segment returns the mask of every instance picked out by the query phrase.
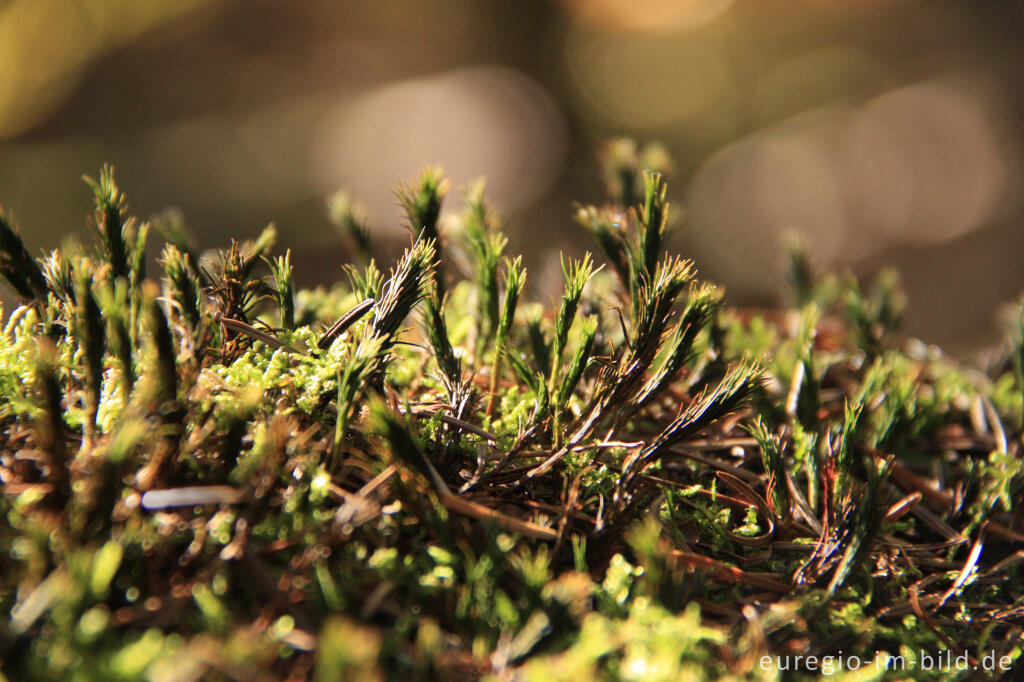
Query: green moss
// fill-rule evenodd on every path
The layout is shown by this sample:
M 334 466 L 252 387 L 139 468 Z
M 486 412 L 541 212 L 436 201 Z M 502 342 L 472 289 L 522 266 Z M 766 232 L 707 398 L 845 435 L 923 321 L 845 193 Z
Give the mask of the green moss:
M 132 217 L 109 168 L 94 182 L 96 249 L 73 246 L 32 261 L 9 219 L 1 219 L 0 272 L 23 299 L 0 328 L 0 552 L 0 605 L 10 617 L 0 629 L 0 659 L 10 679 L 316 678 L 321 679 L 767 679 L 816 677 L 811 670 L 782 671 L 779 656 L 904 655 L 908 662 L 951 645 L 973 655 L 1020 656 L 1015 617 L 1024 594 L 1019 555 L 1023 336 L 1010 338 L 1005 360 L 984 374 L 897 332 L 904 301 L 891 272 L 863 287 L 851 277 L 817 276 L 802 250 L 790 249 L 794 308 L 778 311 L 734 310 L 722 290 L 699 280 L 692 262 L 663 253 L 670 218 L 661 152 L 619 140 L 606 153 L 607 204 L 579 207 L 576 217 L 608 261 L 565 260 L 563 292 L 553 306 L 524 300 L 525 268 L 512 257 L 480 184 L 465 195 L 461 239 L 438 217 L 448 184 L 433 168 L 399 193 L 415 240 L 387 274 L 371 259 L 369 234 L 347 195 L 332 202 L 332 219 L 360 256 L 347 283 L 294 292 L 291 258 L 272 255 L 275 229 L 198 262 L 179 218 L 157 225 L 172 241 L 161 257 L 162 285 L 146 278 L 144 252 L 150 228 Z

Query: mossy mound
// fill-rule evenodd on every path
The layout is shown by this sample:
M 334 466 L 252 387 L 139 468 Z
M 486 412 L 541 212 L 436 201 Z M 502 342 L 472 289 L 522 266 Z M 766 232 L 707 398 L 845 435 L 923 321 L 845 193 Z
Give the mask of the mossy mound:
M 691 262 L 662 253 L 669 218 L 663 174 L 642 166 L 663 156 L 619 141 L 606 153 L 607 204 L 579 208 L 577 222 L 594 237 L 604 261 L 564 261 L 565 289 L 552 309 L 525 301 L 526 272 L 520 260 L 504 258 L 505 239 L 479 185 L 467 190 L 459 219 L 438 225 L 448 183 L 432 168 L 398 193 L 414 238 L 386 275 L 369 259 L 370 233 L 346 196 L 331 200 L 331 217 L 363 261 L 348 268 L 349 284 L 295 293 L 289 254 L 271 259 L 275 231 L 200 259 L 174 213 L 145 224 L 132 218 L 108 168 L 95 183 L 94 247 L 70 246 L 37 260 L 29 255 L 8 217 L 0 217 L 0 271 L 26 303 L 9 313 L 0 337 L 0 548 L 0 656 L 8 679 L 568 679 L 774 679 L 796 668 L 811 679 L 824 672 L 881 675 L 887 660 L 904 676 L 946 678 L 950 667 L 926 666 L 921 656 L 949 651 L 974 663 L 1016 661 L 1021 651 L 1022 579 L 1021 339 L 1009 344 L 1006 362 L 987 373 L 968 370 L 931 348 L 895 333 L 903 302 L 895 279 L 885 273 L 864 291 L 853 278 L 816 277 L 799 247 L 792 250 L 792 308 L 778 311 L 737 310 L 725 304 L 720 291 L 698 281 Z M 146 274 L 146 246 L 155 232 L 166 240 L 159 273 Z

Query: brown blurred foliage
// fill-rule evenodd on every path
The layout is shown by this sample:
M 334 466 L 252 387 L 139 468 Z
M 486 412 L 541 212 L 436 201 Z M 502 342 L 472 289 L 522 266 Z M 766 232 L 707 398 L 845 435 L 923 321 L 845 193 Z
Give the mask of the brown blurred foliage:
M 300 284 L 336 279 L 346 253 L 325 218 L 324 195 L 344 186 L 365 203 L 383 251 L 403 239 L 391 188 L 428 163 L 443 163 L 457 189 L 486 174 L 489 194 L 508 219 L 513 249 L 528 253 L 532 286 L 543 286 L 562 249 L 578 252 L 587 246 L 570 220 L 572 200 L 598 201 L 601 183 L 593 161 L 598 142 L 611 134 L 664 141 L 678 168 L 671 186 L 679 229 L 674 247 L 695 260 L 705 276 L 723 282 L 734 302 L 773 303 L 783 287 L 782 232 L 803 232 L 821 266 L 868 272 L 891 262 L 903 271 L 910 295 L 908 332 L 965 350 L 994 339 L 996 305 L 1015 297 L 1024 284 L 1015 256 L 1024 241 L 1019 185 L 1022 165 L 1024 10 L 1019 2 L 820 1 L 734 2 L 730 0 L 528 0 L 512 3 L 453 0 L 282 3 L 269 0 L 9 0 L 0 3 L 0 200 L 15 213 L 32 249 L 50 248 L 83 226 L 90 195 L 78 178 L 111 161 L 137 213 L 145 216 L 172 205 L 181 207 L 204 247 L 222 245 L 229 236 L 252 235 L 273 219 L 294 250 Z

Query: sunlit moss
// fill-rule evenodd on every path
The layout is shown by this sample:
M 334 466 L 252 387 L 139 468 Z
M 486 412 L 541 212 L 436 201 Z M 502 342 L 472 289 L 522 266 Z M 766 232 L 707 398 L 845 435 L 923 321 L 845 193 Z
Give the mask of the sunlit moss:
M 985 376 L 931 348 L 893 334 L 902 302 L 890 277 L 865 293 L 799 265 L 799 311 L 737 311 L 683 259 L 662 253 L 669 211 L 662 179 L 639 168 L 641 155 L 626 145 L 607 179 L 619 208 L 582 207 L 579 214 L 611 261 L 604 271 L 588 257 L 565 261 L 563 293 L 553 306 L 524 300 L 522 262 L 497 260 L 506 243 L 492 224 L 477 224 L 476 251 L 461 252 L 436 217 L 442 186 L 433 174 L 404 191 L 408 219 L 428 218 L 455 263 L 477 253 L 491 260 L 471 281 L 438 283 L 434 243 L 416 240 L 387 274 L 372 261 L 350 271 L 351 285 L 293 292 L 288 259 L 270 262 L 273 229 L 194 268 L 182 238 L 165 288 L 141 281 L 135 229 L 95 250 L 74 245 L 42 264 L 48 295 L 12 311 L 0 334 L 0 514 L 0 548 L 10 560 L 0 588 L 13 635 L 34 644 L 4 650 L 19 678 L 253 677 L 255 670 L 325 679 L 450 679 L 463 670 L 500 679 L 775 679 L 784 671 L 759 667 L 751 652 L 901 651 L 899 642 L 935 648 L 949 637 L 976 637 L 1019 657 L 994 609 L 1008 609 L 1021 584 L 1010 549 L 1024 478 L 1020 455 L 1021 374 L 1007 363 Z M 91 291 L 117 323 L 109 339 L 83 337 L 83 310 L 74 297 Z M 928 608 L 945 609 L 927 626 L 907 615 L 924 584 Z M 119 198 L 111 224 L 135 225 Z M 469 197 L 476 220 L 487 222 L 478 196 Z M 16 281 L 26 273 L 8 266 L 0 274 Z M 21 243 L 11 229 L 2 248 Z M 972 571 L 955 585 L 965 561 Z

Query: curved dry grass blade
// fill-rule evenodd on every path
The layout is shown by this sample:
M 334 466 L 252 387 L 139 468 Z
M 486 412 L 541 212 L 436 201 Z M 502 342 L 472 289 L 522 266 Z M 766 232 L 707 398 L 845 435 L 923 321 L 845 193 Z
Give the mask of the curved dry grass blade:
M 915 492 L 903 498 L 889 508 L 884 519 L 883 523 L 888 524 L 896 521 L 910 511 L 921 501 L 922 497 L 921 492 Z
M 326 330 L 316 346 L 321 350 L 327 350 L 336 338 L 352 325 L 364 316 L 374 305 L 375 299 L 371 298 L 367 298 L 356 305 L 340 318 Z
M 939 629 L 938 625 L 934 620 L 922 607 L 921 599 L 919 593 L 922 582 L 918 582 L 911 585 L 908 589 L 909 601 L 915 615 L 923 621 L 927 626 L 945 645 L 951 649 L 957 649 L 953 641 L 943 632 Z M 930 601 L 938 600 L 936 596 L 926 597 Z
M 569 454 L 570 448 L 567 446 L 559 449 L 545 459 L 545 461 L 535 467 L 528 472 L 523 480 L 531 480 L 543 475 L 550 471 L 555 464 Z
M 982 401 L 988 422 L 992 429 L 993 435 L 995 439 L 998 452 L 1004 453 L 1008 452 L 1008 441 L 1006 433 L 998 413 L 995 407 L 987 396 L 982 396 Z
M 671 550 L 671 556 L 684 565 L 696 569 L 708 570 L 713 578 L 722 582 L 741 583 L 779 593 L 786 593 L 790 591 L 791 587 L 775 577 L 757 573 L 746 572 L 730 564 L 704 556 L 680 550 Z
M 304 352 L 278 339 L 270 333 L 258 329 L 241 321 L 222 317 L 218 317 L 217 320 L 230 329 L 237 332 L 245 334 L 257 340 L 274 349 L 283 349 L 291 353 L 305 356 Z
M 440 494 L 440 501 L 447 509 L 481 521 L 491 520 L 507 530 L 529 537 L 540 540 L 557 541 L 558 533 L 554 529 L 548 528 L 504 514 L 484 505 L 468 501 L 450 493 Z
M 947 591 L 943 593 L 938 602 L 936 609 L 941 608 L 949 598 L 965 585 L 974 572 L 981 555 L 984 543 L 985 529 L 982 528 L 977 539 L 973 545 L 964 564 L 959 573 L 955 581 Z
M 465 421 L 450 416 L 443 412 L 437 411 L 422 407 L 414 407 L 410 410 L 414 415 L 432 417 L 437 416 L 444 423 L 480 437 L 495 444 L 498 439 L 497 435 L 483 429 Z M 399 412 L 404 412 L 404 408 L 399 408 Z
M 727 532 L 731 539 L 739 544 L 746 546 L 762 546 L 768 543 L 774 535 L 776 529 L 773 515 L 765 499 L 761 496 L 750 486 L 739 478 L 723 471 L 715 471 L 716 477 L 739 494 L 749 504 L 755 507 L 760 515 L 767 522 L 767 531 L 757 536 L 749 537 L 737 534 L 731 531 Z
M 690 452 L 691 449 L 699 449 L 692 443 L 687 443 L 684 445 L 678 445 L 672 446 L 667 450 L 672 454 L 702 464 L 716 471 L 724 471 L 749 482 L 756 483 L 760 481 L 760 476 L 748 470 L 725 463 L 718 460 L 706 457 Z

